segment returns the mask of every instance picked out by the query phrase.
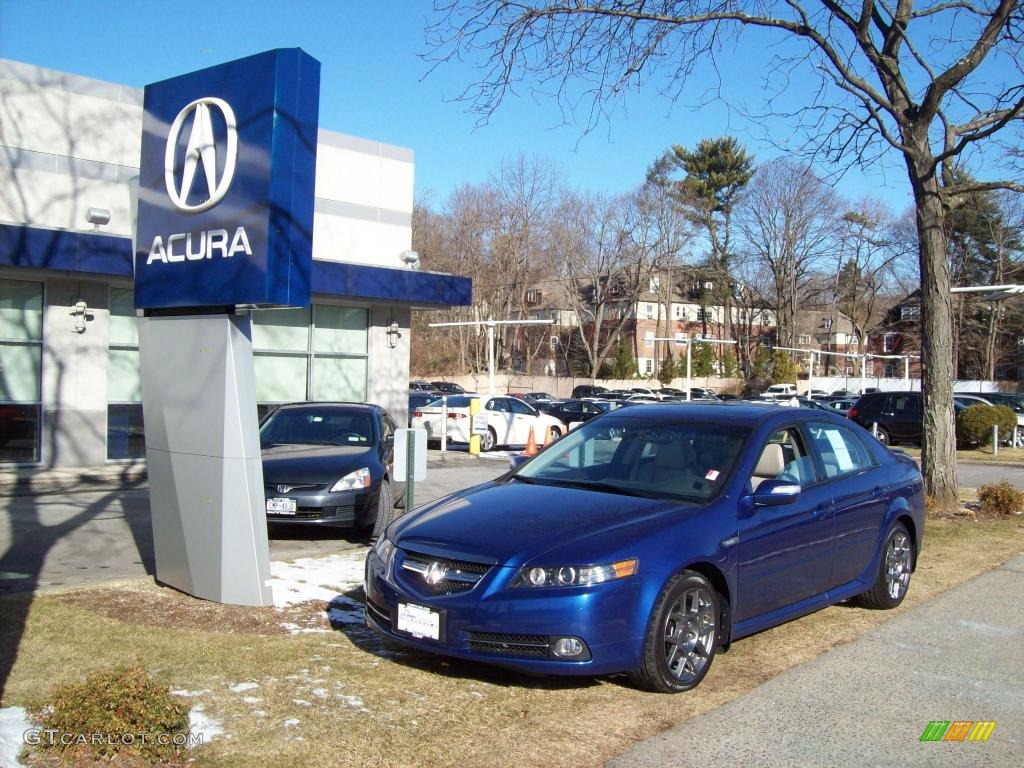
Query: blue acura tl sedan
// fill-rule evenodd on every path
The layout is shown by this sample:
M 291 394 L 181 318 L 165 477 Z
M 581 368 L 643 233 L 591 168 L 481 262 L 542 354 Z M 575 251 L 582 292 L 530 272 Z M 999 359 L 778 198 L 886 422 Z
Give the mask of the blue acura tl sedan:
M 870 608 L 893 608 L 903 600 L 921 548 L 924 523 L 923 481 L 914 461 L 883 446 L 859 426 L 826 411 L 727 405 L 655 405 L 621 409 L 589 421 L 502 477 L 430 503 L 393 522 L 366 558 L 366 622 L 380 633 L 412 647 L 535 673 L 589 675 L 628 672 L 635 684 L 650 691 L 677 692 L 693 688 L 705 677 L 716 653 L 737 639 L 852 597 Z

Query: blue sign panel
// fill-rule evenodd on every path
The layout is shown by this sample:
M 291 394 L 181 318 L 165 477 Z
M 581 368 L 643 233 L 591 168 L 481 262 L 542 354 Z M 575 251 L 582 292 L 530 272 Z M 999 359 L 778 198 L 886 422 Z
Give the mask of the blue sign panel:
M 135 263 L 135 303 L 137 308 L 171 308 L 243 305 L 268 306 L 307 306 L 310 302 L 314 187 L 318 121 L 320 63 L 299 49 L 281 48 L 147 86 L 145 90 Z

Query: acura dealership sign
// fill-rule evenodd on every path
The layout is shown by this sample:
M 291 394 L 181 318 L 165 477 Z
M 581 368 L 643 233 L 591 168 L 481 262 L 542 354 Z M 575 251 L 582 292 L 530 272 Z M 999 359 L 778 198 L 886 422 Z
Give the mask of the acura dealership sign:
M 251 306 L 308 306 L 312 257 L 313 202 L 319 95 L 319 63 L 300 49 L 282 49 L 263 53 L 147 86 L 145 92 L 135 263 L 135 306 L 146 309 Z

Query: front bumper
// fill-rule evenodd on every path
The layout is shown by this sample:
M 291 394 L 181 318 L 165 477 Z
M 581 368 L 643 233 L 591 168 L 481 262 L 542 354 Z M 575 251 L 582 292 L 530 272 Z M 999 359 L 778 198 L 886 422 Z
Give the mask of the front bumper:
M 533 674 L 572 675 L 597 675 L 621 672 L 639 667 L 642 663 L 643 639 L 649 607 L 643 605 L 641 583 L 636 576 L 587 588 L 546 589 L 506 589 L 506 585 L 516 569 L 493 565 L 476 585 L 466 591 L 435 595 L 420 575 L 401 567 L 406 553 L 396 548 L 389 564 L 382 561 L 375 549 L 366 556 L 365 590 L 366 596 L 365 614 L 367 625 L 394 641 L 434 653 L 488 663 Z M 397 625 L 398 606 L 400 602 L 428 608 L 438 614 L 440 626 L 436 640 L 400 631 Z M 552 652 L 556 638 L 578 638 L 587 648 L 584 660 L 557 659 Z
M 267 484 L 264 489 L 266 499 L 289 499 L 295 502 L 295 514 L 267 511 L 267 523 L 292 525 L 349 528 L 367 526 L 375 519 L 379 494 L 379 485 L 360 491 L 331 492 L 325 489 L 310 490 L 293 487 L 287 491 L 279 491 L 277 486 Z

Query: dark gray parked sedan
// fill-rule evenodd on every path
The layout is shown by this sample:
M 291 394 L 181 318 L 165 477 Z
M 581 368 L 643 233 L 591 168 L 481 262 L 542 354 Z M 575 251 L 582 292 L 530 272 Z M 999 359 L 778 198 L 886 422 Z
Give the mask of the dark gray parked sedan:
M 383 408 L 375 405 L 356 403 L 297 403 L 281 406 L 264 421 L 260 429 L 267 518 L 272 523 L 353 528 L 364 534 L 379 535 L 394 516 L 394 499 L 401 489 L 394 488 L 390 474 L 396 424 Z

